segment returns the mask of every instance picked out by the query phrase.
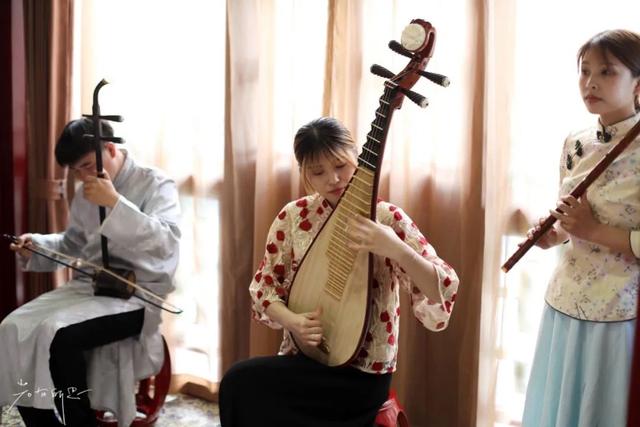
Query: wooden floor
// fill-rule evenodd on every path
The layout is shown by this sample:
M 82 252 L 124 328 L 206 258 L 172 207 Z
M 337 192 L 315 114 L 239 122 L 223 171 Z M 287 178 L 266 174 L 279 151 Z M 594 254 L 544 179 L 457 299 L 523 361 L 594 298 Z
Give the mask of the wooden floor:
M 196 398 L 183 395 L 168 395 L 163 411 L 154 427 L 220 427 L 220 423 L 218 415 L 218 405 L 213 403 Z M 24 427 L 18 412 L 15 408 L 4 407 L 0 412 L 0 426 L 5 427 Z

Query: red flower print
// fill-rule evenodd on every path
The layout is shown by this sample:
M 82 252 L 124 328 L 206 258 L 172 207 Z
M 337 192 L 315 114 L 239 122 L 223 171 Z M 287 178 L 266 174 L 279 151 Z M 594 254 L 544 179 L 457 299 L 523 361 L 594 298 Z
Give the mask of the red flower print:
M 262 305 L 265 309 L 270 305 L 270 301 L 266 300 L 262 302 Z
M 390 211 L 393 212 L 397 210 L 397 207 L 393 205 L 390 205 L 389 208 Z
M 281 287 L 276 287 L 276 293 L 281 297 L 285 294 L 285 290 Z
M 387 311 L 385 311 L 380 314 L 380 320 L 383 322 L 388 322 L 390 319 L 390 317 Z
M 274 266 L 273 270 L 276 274 L 277 275 L 283 276 L 285 273 L 285 266 L 282 264 L 278 264 Z
M 265 283 L 269 285 L 271 285 L 273 284 L 273 280 L 272 276 L 268 275 L 265 275 L 264 278 Z
M 400 307 L 397 307 L 396 311 L 396 315 L 399 316 L 400 316 Z
M 278 247 L 273 243 L 269 243 L 266 248 L 269 253 L 273 254 L 278 252 Z
M 329 206 L 329 204 L 327 200 L 326 199 L 322 201 L 322 205 L 324 208 L 328 208 Z
M 282 241 L 286 240 L 285 239 L 285 235 L 284 231 L 280 230 L 278 230 L 276 234 L 276 236 L 277 240 Z
M 427 241 L 425 237 L 423 236 L 419 236 L 419 240 L 418 238 L 420 244 L 425 245 L 427 244 Z
M 322 215 L 324 211 L 325 210 L 321 207 L 318 207 L 317 211 L 316 211 L 318 215 Z
M 394 218 L 397 222 L 398 221 L 402 220 L 402 216 L 400 212 L 399 211 L 395 211 L 394 214 Z
M 299 199 L 296 203 L 296 206 L 301 207 L 303 208 L 307 206 L 307 200 L 305 198 L 301 198 L 303 199 Z
M 391 334 L 390 336 L 389 334 L 388 340 L 388 344 L 390 345 L 394 345 L 395 343 L 395 338 L 393 334 Z
M 300 223 L 299 226 L 302 230 L 307 231 L 308 231 L 312 228 L 312 224 L 310 223 L 308 219 L 306 219 Z
M 372 370 L 377 371 L 381 371 L 383 367 L 383 363 L 381 362 L 376 362 L 372 364 Z
M 451 307 L 452 305 L 450 301 L 445 301 L 445 307 L 447 312 L 450 313 L 451 311 Z
M 260 281 L 262 277 L 262 272 L 261 274 L 260 272 L 256 274 L 254 278 L 256 282 L 260 282 Z
M 391 322 L 387 322 L 386 327 L 386 329 L 387 333 L 391 333 L 392 331 L 392 324 Z
M 457 295 L 458 294 L 453 294 L 451 297 L 451 301 L 452 303 L 455 302 Z
M 261 298 L 263 294 L 263 292 L 262 291 L 258 291 L 256 295 L 257 299 L 261 299 Z
M 304 208 L 300 211 L 300 216 L 304 218 L 306 218 L 309 212 L 309 211 L 306 207 Z
M 282 220 L 286 217 L 286 210 L 285 212 L 284 210 L 280 212 L 278 216 L 279 219 Z
M 444 328 L 445 324 L 445 322 L 440 322 L 436 325 L 436 329 L 440 329 Z
M 443 282 L 443 284 L 446 288 L 447 287 L 451 285 L 451 279 L 448 277 L 446 277 Z
M 421 256 L 426 257 L 428 254 L 427 250 L 425 249 L 424 249 L 421 254 Z
M 400 239 L 404 241 L 406 236 L 405 235 L 404 231 L 401 230 L 395 233 L 400 237 Z

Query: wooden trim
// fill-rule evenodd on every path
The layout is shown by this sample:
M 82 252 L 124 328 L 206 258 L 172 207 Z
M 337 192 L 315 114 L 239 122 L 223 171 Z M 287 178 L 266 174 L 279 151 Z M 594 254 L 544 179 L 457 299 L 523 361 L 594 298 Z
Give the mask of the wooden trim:
M 18 234 L 22 231 L 26 220 L 26 205 L 25 201 L 26 185 L 26 140 L 25 133 L 26 114 L 24 92 L 24 75 L 25 71 L 23 34 L 22 4 L 21 0 L 0 1 L 0 63 L 8 65 L 0 68 L 0 142 L 0 187 L 4 191 L 0 191 L 0 232 Z M 0 275 L 3 279 L 3 286 L 0 286 L 0 320 L 23 302 L 24 280 L 17 267 L 15 255 L 7 249 L 7 242 L 0 242 Z

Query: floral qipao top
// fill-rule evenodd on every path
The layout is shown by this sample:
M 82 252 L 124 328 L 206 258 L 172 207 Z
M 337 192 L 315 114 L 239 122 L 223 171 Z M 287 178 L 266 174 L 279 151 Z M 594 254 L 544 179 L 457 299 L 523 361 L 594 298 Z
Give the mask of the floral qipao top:
M 400 309 L 399 304 L 399 288 L 411 294 L 411 303 L 414 316 L 427 328 L 433 331 L 443 330 L 447 326 L 456 296 L 458 281 L 456 273 L 448 264 L 438 257 L 435 251 L 408 216 L 400 208 L 379 200 L 377 207 L 377 221 L 392 227 L 399 237 L 418 253 L 433 263 L 438 276 L 440 300 L 431 301 L 413 284 L 410 278 L 394 260 L 374 255 L 373 281 L 371 297 L 372 303 L 366 337 L 357 357 L 352 364 L 356 368 L 368 373 L 386 373 L 395 371 L 397 356 Z M 250 285 L 250 293 L 253 300 L 252 311 L 255 319 L 275 329 L 282 327 L 266 315 L 265 310 L 271 303 L 278 301 L 286 303 L 297 266 L 320 229 L 332 211 L 331 205 L 321 196 L 314 194 L 289 203 L 281 211 L 275 219 L 268 234 L 265 255 Z M 298 351 L 289 333 L 285 330 L 279 354 L 293 354 Z
M 569 243 L 564 247 L 548 288 L 545 299 L 556 310 L 578 319 L 594 321 L 620 321 L 636 318 L 638 283 L 640 276 L 640 264 L 635 257 L 627 256 L 591 242 L 572 237 Z M 629 230 L 640 230 L 640 138 L 636 138 L 591 185 L 586 193 L 595 218 L 598 222 Z M 630 118 L 604 128 L 599 124 L 569 136 L 565 142 L 560 167 L 560 196 L 568 194 L 594 167 L 614 145 L 618 143 L 639 119 L 640 115 L 636 114 Z

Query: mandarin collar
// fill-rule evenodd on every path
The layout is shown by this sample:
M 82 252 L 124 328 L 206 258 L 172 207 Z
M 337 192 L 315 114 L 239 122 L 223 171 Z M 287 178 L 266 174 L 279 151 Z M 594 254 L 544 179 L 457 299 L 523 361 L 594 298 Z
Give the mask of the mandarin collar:
M 612 141 L 621 139 L 638 121 L 640 118 L 640 113 L 635 113 L 635 114 L 619 122 L 606 126 L 602 125 L 599 119 L 598 119 L 596 127 L 596 135 L 595 135 L 597 142 L 604 143 L 608 143 Z

